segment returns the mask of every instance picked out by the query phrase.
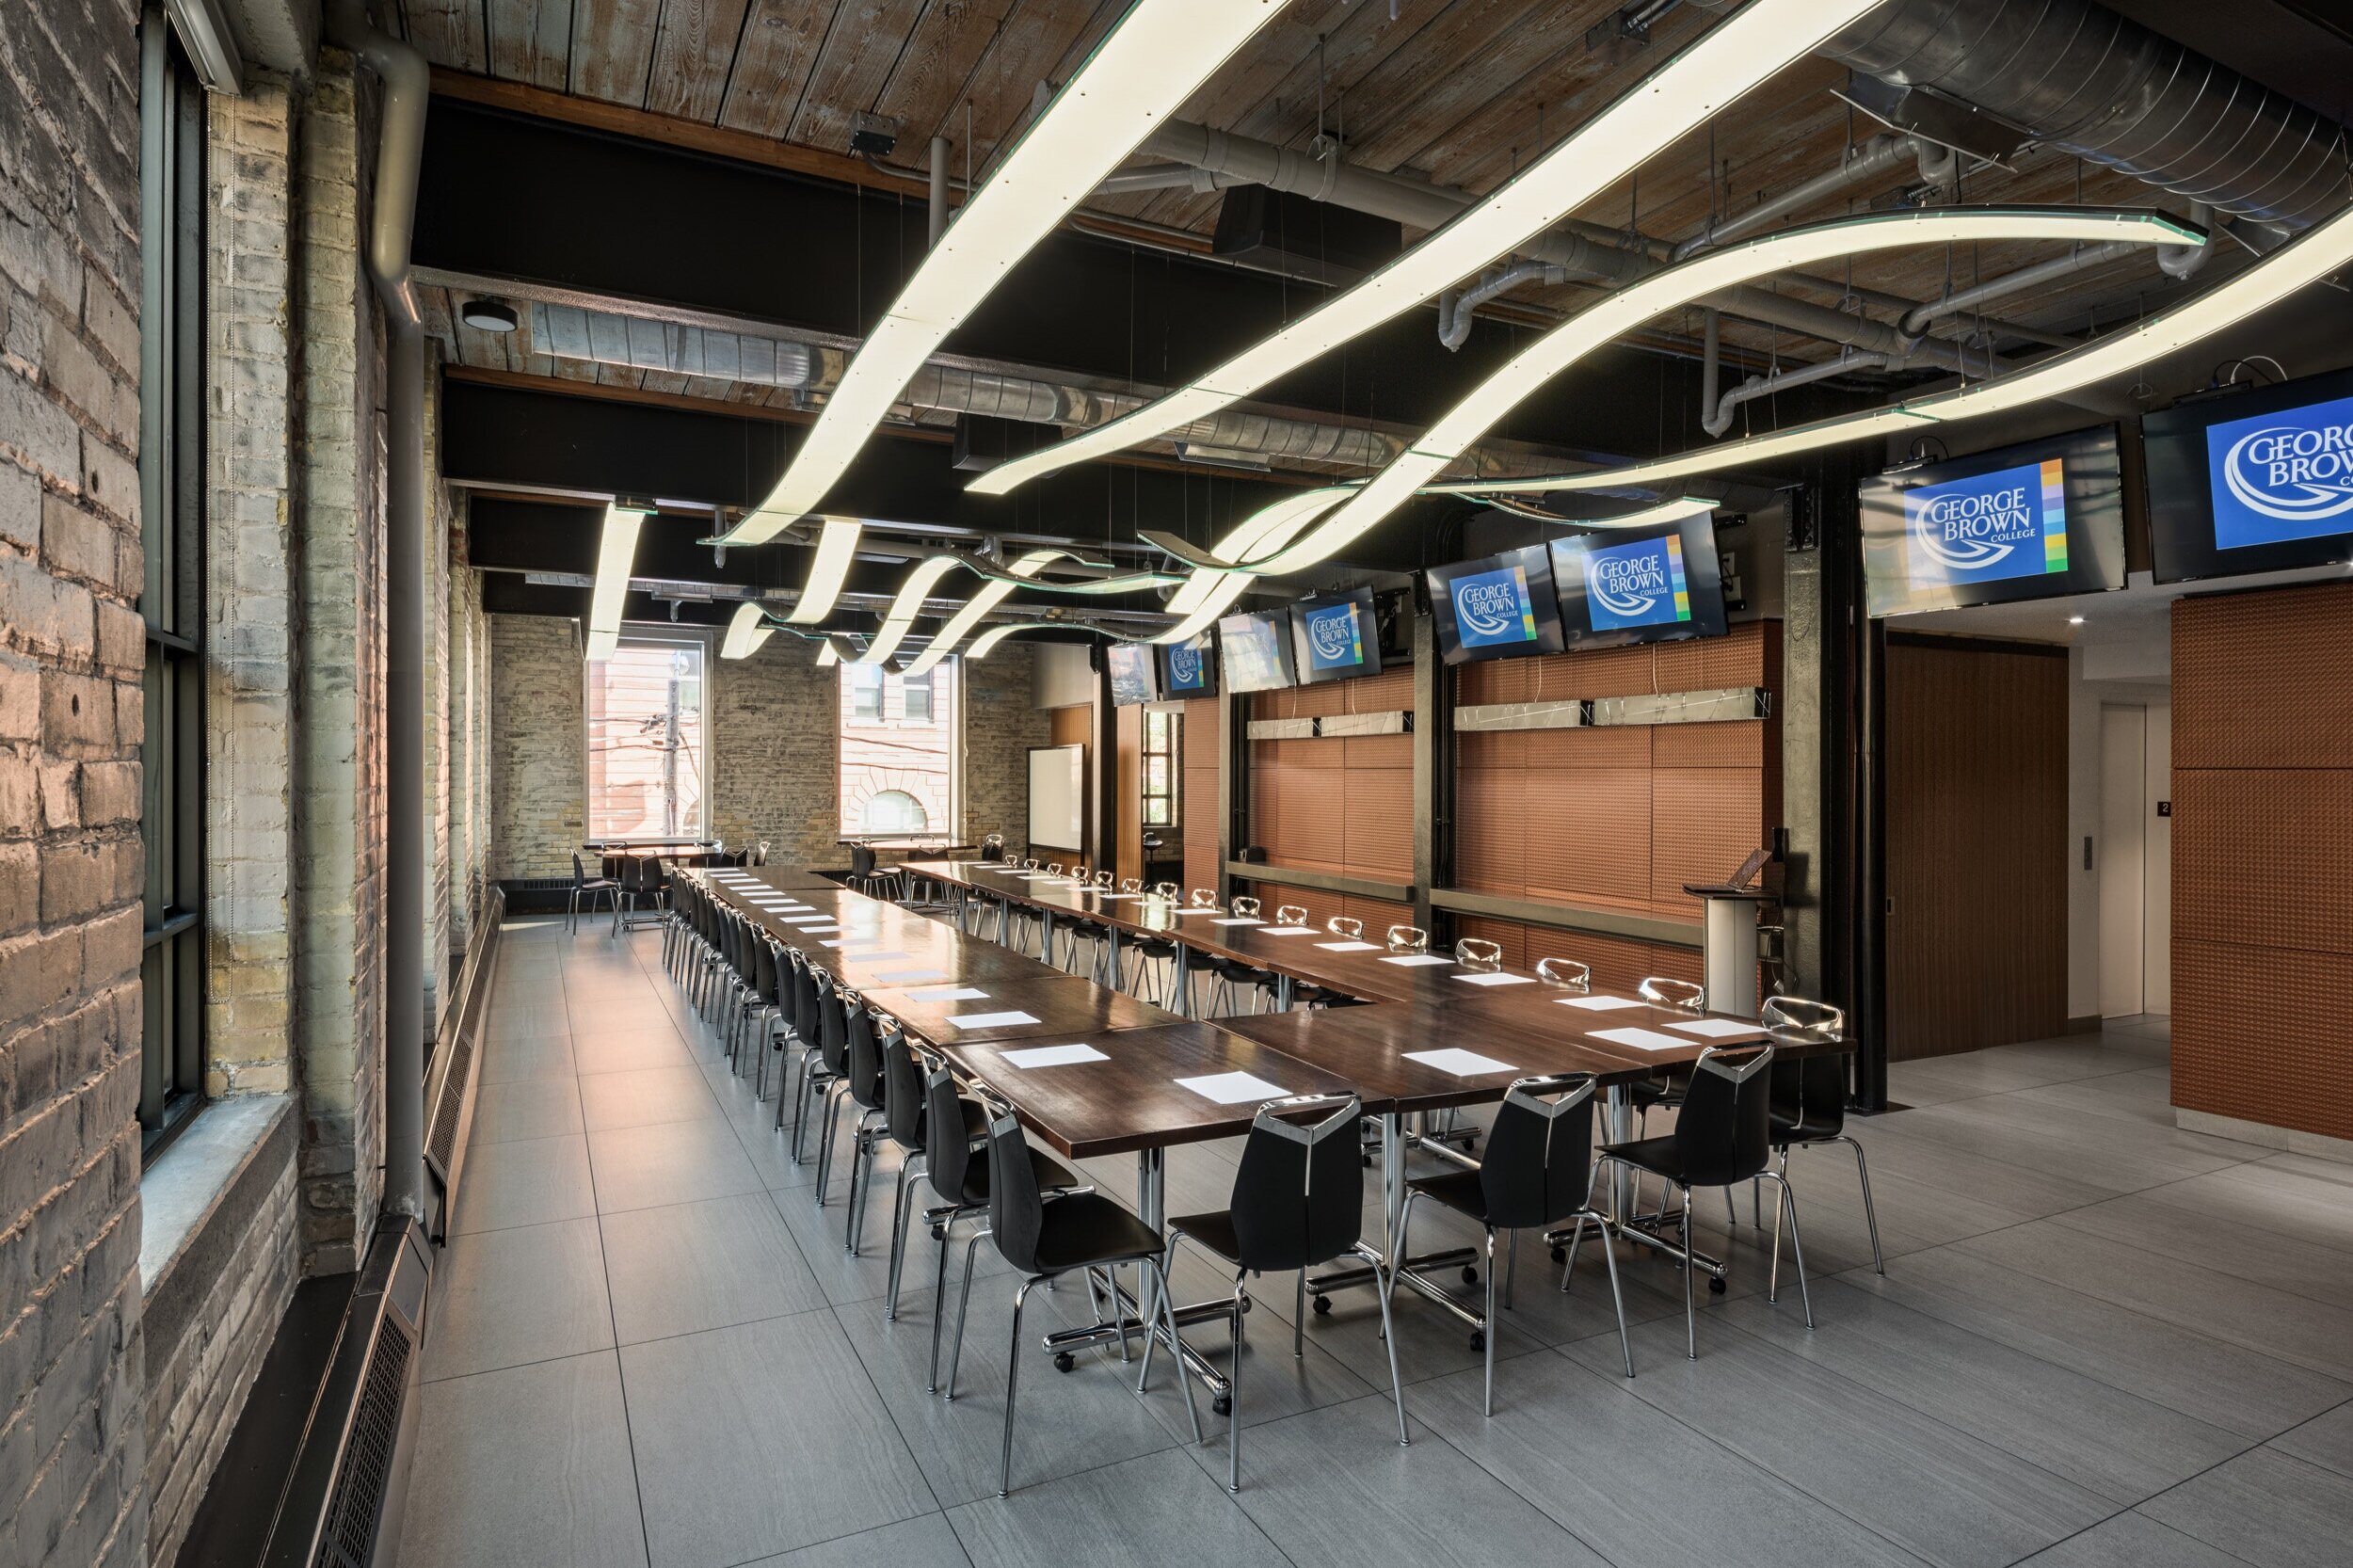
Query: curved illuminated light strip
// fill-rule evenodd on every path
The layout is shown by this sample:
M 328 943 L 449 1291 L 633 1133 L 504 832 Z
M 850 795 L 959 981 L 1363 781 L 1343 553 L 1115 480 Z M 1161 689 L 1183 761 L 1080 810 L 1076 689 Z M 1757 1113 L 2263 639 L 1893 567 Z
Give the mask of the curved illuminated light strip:
M 939 553 L 921 560 L 912 569 L 897 594 L 874 639 L 856 663 L 878 665 L 886 661 L 911 629 L 933 585 L 962 564 L 957 556 Z
M 730 618 L 720 650 L 720 658 L 730 660 L 745 658 L 756 651 L 769 640 L 776 629 L 768 623 L 762 605 L 757 601 L 746 601 L 738 607 Z
M 847 579 L 863 527 L 857 519 L 827 516 L 824 524 L 808 577 L 800 598 L 787 618 L 788 624 L 813 625 L 822 622 L 831 612 Z
M 1036 476 L 1141 443 L 1213 413 L 1411 309 L 1561 221 L 1721 111 L 1873 8 L 1878 0 L 1751 0 L 1512 180 L 1353 287 L 1190 384 L 1125 417 L 990 469 L 969 488 L 978 493 L 1001 494 Z
M 1435 478 L 1513 408 L 1570 366 L 1659 313 L 1754 278 L 1860 254 L 1902 247 L 1979 241 L 2051 240 L 2093 244 L 2121 241 L 2152 245 L 2201 245 L 2204 235 L 2155 213 L 1988 207 L 1881 213 L 1792 230 L 1702 255 L 1608 296 L 1514 355 L 1308 535 L 1275 553 L 1246 563 L 1264 575 L 1293 572 L 1322 561 L 1369 530 Z
M 910 677 L 926 672 L 963 640 L 982 619 L 1015 590 L 1016 583 L 999 578 L 985 583 L 975 596 L 944 625 L 922 652 L 902 673 Z M 1045 566 L 1072 552 L 1052 548 L 1026 552 L 1007 568 L 1014 577 L 1031 579 Z
M 1009 635 L 1018 632 L 1050 630 L 1072 630 L 1075 623 L 1067 622 L 1042 621 L 1008 623 L 990 628 L 975 640 L 967 651 L 967 658 L 977 660 L 984 658 Z M 1080 626 L 1079 630 L 1093 630 Z
M 1301 530 L 1354 492 L 1352 486 L 1337 486 L 1299 492 L 1258 510 L 1216 543 L 1214 553 L 1236 562 L 1251 551 L 1278 550 Z M 1168 610 L 1186 618 L 1150 640 L 1162 644 L 1182 642 L 1197 634 L 1225 613 L 1257 578 L 1243 569 L 1195 569 L 1170 599 Z
M 819 505 L 917 371 L 1017 263 L 1242 44 L 1285 8 L 1270 0 L 1136 0 L 964 205 L 849 365 L 806 440 L 769 496 L 724 538 L 733 544 L 760 543 Z
M 647 513 L 641 510 L 610 504 L 606 509 L 600 539 L 597 571 L 593 582 L 584 651 L 586 661 L 610 660 L 616 650 L 639 536 Z
M 1614 469 L 1505 481 L 1463 481 L 1430 487 L 1431 493 L 1468 494 L 1585 490 L 1660 483 L 1820 449 L 1880 434 L 1969 419 L 2047 400 L 2126 374 L 2261 312 L 2353 264 L 2353 207 L 2349 207 L 2226 281 L 2145 322 L 2014 375 L 1864 414 L 1814 423 L 1773 434 L 1705 450 Z

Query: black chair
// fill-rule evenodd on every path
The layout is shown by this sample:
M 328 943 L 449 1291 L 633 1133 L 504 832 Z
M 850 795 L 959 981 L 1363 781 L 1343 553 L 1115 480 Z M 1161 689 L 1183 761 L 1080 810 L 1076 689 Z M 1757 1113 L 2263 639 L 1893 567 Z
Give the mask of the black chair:
M 822 1070 L 822 1011 L 820 1003 L 821 981 L 826 976 L 823 967 L 796 952 L 792 980 L 792 1003 L 788 1016 L 800 1047 L 800 1093 L 794 1094 L 789 1060 L 780 1075 L 775 1127 L 784 1128 L 788 1102 L 792 1106 L 792 1150 L 796 1164 L 800 1159 L 803 1114 L 812 1072 Z
M 1294 1355 L 1303 1355 L 1306 1270 L 1352 1255 L 1370 1266 L 1379 1298 L 1401 1447 L 1409 1442 L 1390 1319 L 1390 1278 L 1377 1253 L 1361 1240 L 1364 1181 L 1354 1130 L 1363 1110 L 1355 1095 L 1291 1097 L 1261 1104 L 1254 1118 L 1226 1209 L 1180 1217 L 1170 1222 L 1167 1257 L 1172 1264 L 1177 1241 L 1189 1239 L 1236 1270 L 1229 1317 L 1233 1345 L 1228 1400 L 1228 1491 L 1239 1492 L 1240 1373 L 1244 1315 L 1250 1305 L 1244 1281 L 1253 1272 L 1298 1271 L 1298 1299 L 1294 1318 Z M 1147 1335 L 1143 1376 L 1148 1378 L 1154 1342 Z M 1329 1112 L 1311 1126 L 1293 1119 Z
M 1509 1309 L 1514 1282 L 1518 1231 L 1533 1227 L 1542 1230 L 1574 1219 L 1577 1229 L 1567 1258 L 1571 1269 L 1588 1220 L 1600 1228 L 1627 1376 L 1634 1375 L 1623 1299 L 1604 1219 L 1593 1207 L 1592 1194 L 1598 1168 L 1593 1160 L 1593 1075 L 1522 1078 L 1510 1085 L 1487 1136 L 1485 1154 L 1475 1169 L 1452 1171 L 1410 1182 L 1399 1228 L 1398 1251 L 1404 1256 L 1413 1204 L 1427 1197 L 1482 1225 L 1486 1258 L 1485 1308 L 1471 1341 L 1485 1355 L 1485 1414 L 1492 1416 L 1497 1328 L 1497 1272 L 1494 1256 L 1497 1232 L 1509 1232 L 1503 1305 Z
M 856 1112 L 852 1128 L 850 1183 L 845 1218 L 845 1249 L 851 1256 L 859 1256 L 872 1160 L 877 1151 L 887 1127 L 884 1046 L 874 1015 L 861 1000 L 844 1010 L 846 1046 L 844 1093 Z
M 1705 1050 L 1695 1064 L 1672 1133 L 1602 1147 L 1602 1158 L 1659 1177 L 1681 1192 L 1680 1233 L 1686 1290 L 1688 1353 L 1696 1357 L 1696 1315 L 1691 1257 L 1690 1192 L 1695 1187 L 1725 1187 L 1760 1177 L 1776 1181 L 1781 1195 L 1776 1216 L 1786 1213 L 1808 1328 L 1813 1326 L 1795 1204 L 1785 1177 L 1770 1168 L 1770 1066 L 1777 1052 L 1770 1043 L 1760 1046 Z M 1767 1296 L 1777 1302 L 1777 1277 Z
M 1771 1144 L 1779 1155 L 1778 1169 L 1785 1184 L 1790 1151 L 1833 1144 L 1846 1144 L 1854 1155 L 1877 1273 L 1885 1273 L 1865 1153 L 1862 1144 L 1845 1130 L 1851 1052 L 1820 1052 L 1799 1058 L 1783 1057 L 1773 1064 L 1770 1100 Z M 1833 1005 L 1798 998 L 1773 997 L 1765 1003 L 1761 1022 L 1776 1041 L 1785 1044 L 1822 1044 L 1845 1039 L 1844 1011 Z M 1778 1265 L 1778 1228 L 1775 1239 L 1775 1269 Z
M 617 916 L 619 894 L 618 885 L 612 879 L 601 875 L 592 878 L 587 876 L 581 855 L 575 851 L 572 856 L 573 878 L 568 899 L 568 932 L 576 932 L 583 903 L 585 898 L 590 913 L 595 911 L 595 901 L 600 895 L 610 899 Z
M 1162 1240 L 1158 1232 L 1122 1206 L 1088 1189 L 1048 1191 L 1039 1185 L 1029 1146 L 1009 1106 L 988 1105 L 989 1235 L 1005 1260 L 1025 1277 L 1016 1291 L 1011 1333 L 999 1497 L 1010 1496 L 1013 1438 L 1024 1305 L 1032 1287 L 1070 1272 L 1110 1270 L 1131 1263 L 1148 1277 L 1143 1301 L 1157 1305 L 1173 1345 L 1178 1331 L 1162 1265 Z M 1184 1396 L 1196 1444 L 1202 1436 L 1189 1380 L 1179 1364 L 1176 1378 Z M 968 1264 L 960 1292 L 957 1338 L 959 1347 L 972 1281 Z M 1145 1322 L 1147 1352 L 1136 1387 L 1140 1396 L 1147 1385 L 1152 1326 Z M 952 1352 L 948 1387 L 952 1400 L 956 1355 Z M 1112 1299 L 1114 1312 L 1122 1312 L 1115 1289 Z M 1127 1330 L 1124 1315 L 1119 1325 L 1124 1347 Z
M 959 1095 L 952 1073 L 943 1060 L 934 1057 L 920 1061 L 924 1104 L 925 1176 L 945 1205 L 927 1210 L 926 1219 L 938 1244 L 935 1317 L 927 1393 L 938 1390 L 938 1361 L 945 1305 L 948 1257 L 952 1227 L 958 1221 L 989 1210 L 990 1169 L 986 1154 L 987 1112 L 978 1101 Z M 1049 1157 L 1031 1147 L 1030 1154 L 1033 1183 L 1040 1192 L 1080 1187 L 1080 1177 Z M 979 1233 L 968 1242 L 966 1266 L 968 1276 Z M 895 1292 L 888 1311 L 895 1317 Z

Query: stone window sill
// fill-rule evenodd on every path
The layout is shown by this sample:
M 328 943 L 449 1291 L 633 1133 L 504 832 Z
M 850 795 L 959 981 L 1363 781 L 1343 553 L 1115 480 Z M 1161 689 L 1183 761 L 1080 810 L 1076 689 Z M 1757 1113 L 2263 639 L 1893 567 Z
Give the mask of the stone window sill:
M 212 1105 L 142 1173 L 140 1276 L 151 1304 L 212 1228 L 210 1222 L 219 1214 L 247 1215 L 264 1193 L 275 1170 L 293 1155 L 293 1099 L 288 1095 L 251 1095 L 226 1098 Z M 261 1192 L 239 1193 L 247 1177 L 264 1176 Z M 266 1149 L 276 1158 L 260 1159 Z

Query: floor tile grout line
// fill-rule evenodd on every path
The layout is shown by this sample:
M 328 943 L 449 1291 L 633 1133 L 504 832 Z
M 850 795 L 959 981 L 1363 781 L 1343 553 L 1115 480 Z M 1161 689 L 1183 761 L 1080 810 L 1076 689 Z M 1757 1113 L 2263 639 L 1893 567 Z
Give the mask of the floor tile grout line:
M 630 1404 L 626 1361 L 622 1354 L 616 1309 L 614 1304 L 610 1256 L 604 1245 L 602 1206 L 596 1199 L 595 1155 L 592 1145 L 586 1149 L 592 1202 L 597 1205 L 596 1226 L 599 1243 L 600 1264 L 607 1298 L 608 1320 L 613 1332 L 615 1363 L 622 1401 L 623 1430 L 628 1448 L 632 1478 L 632 1489 L 640 1518 L 641 1542 L 648 1565 L 654 1562 L 642 1473 L 637 1462 L 633 1418 Z M 573 1075 L 576 1088 L 579 1074 Z

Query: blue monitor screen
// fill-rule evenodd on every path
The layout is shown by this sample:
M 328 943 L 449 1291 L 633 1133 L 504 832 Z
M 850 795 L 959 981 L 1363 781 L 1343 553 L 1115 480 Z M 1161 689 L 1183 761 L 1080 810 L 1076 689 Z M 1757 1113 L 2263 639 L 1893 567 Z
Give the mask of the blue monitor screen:
M 1427 579 L 1441 657 L 1449 664 L 1560 650 L 1564 644 L 1548 551 L 1540 545 L 1429 571 Z
M 1213 632 L 1204 632 L 1186 641 L 1162 648 L 1164 689 L 1170 697 L 1189 697 L 1213 695 L 1216 689 L 1215 674 L 1211 660 L 1215 645 Z
M 1712 517 L 1704 513 L 1671 521 L 1628 529 L 1600 530 L 1553 541 L 1549 550 L 1568 647 L 1590 648 L 1725 634 L 1727 623 Z
M 2144 418 L 2153 561 L 2156 582 L 2165 583 L 2328 565 L 2353 560 L 2353 373 L 2341 372 L 2199 401 Z
M 1857 492 L 1868 610 L 1873 616 L 2069 596 L 2121 588 L 2124 581 L 2122 467 L 2117 430 L 2102 427 L 1944 461 L 1897 470 L 1861 483 Z
M 1313 599 L 1292 607 L 1291 616 L 1296 671 L 1302 683 L 1315 683 L 1377 672 L 1381 665 L 1375 606 L 1371 590 L 1368 586 L 1342 597 Z
M 1296 684 L 1286 616 L 1243 614 L 1222 618 L 1217 627 L 1225 689 L 1236 694 L 1286 688 Z

